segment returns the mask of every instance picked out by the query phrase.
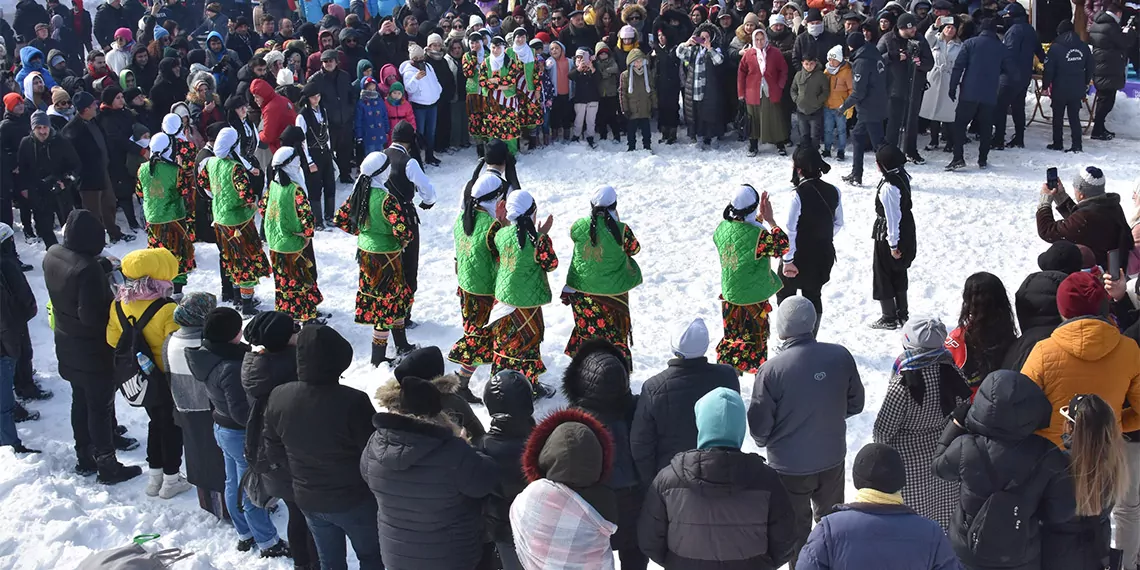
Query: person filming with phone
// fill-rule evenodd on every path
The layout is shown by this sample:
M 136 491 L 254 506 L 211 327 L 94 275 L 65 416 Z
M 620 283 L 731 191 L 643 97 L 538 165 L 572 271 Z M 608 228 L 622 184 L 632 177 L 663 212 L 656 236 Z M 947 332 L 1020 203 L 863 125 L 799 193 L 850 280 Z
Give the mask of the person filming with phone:
M 1088 247 L 1094 252 L 1097 264 L 1104 268 L 1109 268 L 1109 251 L 1119 251 L 1120 259 L 1126 259 L 1134 246 L 1131 231 L 1117 193 L 1105 193 L 1106 178 L 1102 170 L 1094 166 L 1087 166 L 1075 177 L 1073 198 L 1069 196 L 1059 178 L 1047 176 L 1047 182 L 1041 186 L 1041 197 L 1036 214 L 1038 235 L 1048 243 L 1064 240 Z M 1061 220 L 1055 220 L 1052 210 L 1053 203 L 1062 216 Z

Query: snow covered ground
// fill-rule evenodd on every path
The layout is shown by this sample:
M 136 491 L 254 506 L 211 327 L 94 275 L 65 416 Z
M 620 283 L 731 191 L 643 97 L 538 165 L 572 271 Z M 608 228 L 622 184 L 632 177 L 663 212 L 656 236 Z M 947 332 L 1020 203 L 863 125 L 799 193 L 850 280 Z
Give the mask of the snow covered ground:
M 720 332 L 718 264 L 711 236 L 736 185 L 747 182 L 771 194 L 778 219 L 784 219 L 791 194 L 790 162 L 770 150 L 753 160 L 734 142 L 718 153 L 701 153 L 691 145 L 657 146 L 656 154 L 626 153 L 624 146 L 604 140 L 596 151 L 584 146 L 558 146 L 521 157 L 520 180 L 538 199 L 540 216 L 554 214 L 553 240 L 564 263 L 550 278 L 556 289 L 564 283 L 571 250 L 568 232 L 573 221 L 587 213 L 589 196 L 598 185 L 611 184 L 618 190 L 621 218 L 633 227 L 644 248 L 638 257 L 646 282 L 632 293 L 635 390 L 669 359 L 669 330 L 679 322 L 703 316 L 716 343 Z M 68 384 L 60 379 L 45 310 L 31 322 L 39 381 L 55 392 L 54 400 L 30 405 L 43 419 L 18 426 L 25 443 L 45 453 L 19 458 L 0 450 L 0 569 L 69 569 L 93 551 L 124 544 L 139 533 L 161 533 L 163 545 L 193 553 L 193 558 L 176 566 L 183 569 L 286 568 L 289 562 L 263 560 L 234 550 L 234 531 L 200 510 L 189 493 L 168 502 L 144 496 L 144 477 L 109 489 L 73 474 Z M 1122 138 L 1110 143 L 1085 141 L 1086 153 L 1075 156 L 1044 151 L 1048 132 L 1039 124 L 1029 128 L 1028 149 L 992 153 L 990 170 L 943 173 L 949 154 L 927 153 L 930 164 L 914 168 L 914 214 L 919 226 L 919 254 L 910 274 L 912 316 L 937 315 L 951 328 L 959 307 L 961 284 L 970 273 L 985 270 L 1000 276 L 1011 296 L 1025 276 L 1036 269 L 1036 255 L 1046 247 L 1036 236 L 1033 214 L 1046 167 L 1057 166 L 1067 186 L 1082 165 L 1097 164 L 1106 170 L 1109 191 L 1118 192 L 1127 205 L 1140 170 L 1136 101 L 1122 101 L 1112 119 Z M 842 187 L 846 225 L 837 238 L 838 261 L 824 294 L 825 312 L 820 339 L 845 345 L 854 353 L 867 389 L 866 411 L 847 422 L 849 459 L 868 441 L 893 360 L 900 351 L 899 334 L 867 329 L 879 310 L 871 299 L 870 242 L 876 175 L 869 160 L 865 188 Z M 440 196 L 437 208 L 424 212 L 420 287 L 413 315 L 422 325 L 408 334 L 412 342 L 448 347 L 461 335 L 451 236 L 463 186 L 475 162 L 473 150 L 443 157 L 444 167 L 428 170 Z M 357 354 L 343 381 L 370 394 L 391 376 L 386 366 L 374 370 L 369 364 L 370 329 L 351 321 L 357 274 L 354 239 L 338 230 L 319 234 L 316 248 L 326 309 L 334 313 L 330 323 L 353 343 Z M 557 384 L 569 360 L 562 352 L 572 326 L 570 309 L 557 303 L 546 309 L 547 330 L 543 353 L 550 371 L 545 382 Z M 199 270 L 191 275 L 187 290 L 218 291 L 217 254 L 213 246 L 198 247 Z M 19 244 L 22 259 L 36 267 L 28 276 L 42 308 L 47 299 L 41 269 L 42 247 Z M 136 439 L 146 437 L 146 415 L 120 402 L 117 415 Z M 828 180 L 837 184 L 850 165 L 834 161 Z M 108 248 L 117 257 L 146 244 L 141 240 Z M 265 279 L 256 292 L 268 305 L 274 296 L 271 280 Z M 145 464 L 144 448 L 120 455 L 125 463 Z M 478 372 L 472 387 L 479 393 L 487 377 L 486 367 Z M 274 517 L 283 536 L 286 515 L 283 510 Z M 539 416 L 560 404 L 558 400 L 544 404 Z M 744 395 L 750 395 L 752 378 L 744 378 Z M 339 197 L 344 200 L 350 188 L 342 184 Z M 966 154 L 972 165 L 976 144 Z

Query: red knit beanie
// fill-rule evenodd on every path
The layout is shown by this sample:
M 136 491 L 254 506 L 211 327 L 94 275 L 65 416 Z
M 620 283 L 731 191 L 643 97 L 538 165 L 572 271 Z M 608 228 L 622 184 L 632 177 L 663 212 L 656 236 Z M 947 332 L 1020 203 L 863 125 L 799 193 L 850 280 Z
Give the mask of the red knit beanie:
M 19 94 L 14 92 L 13 93 L 9 93 L 4 96 L 3 99 L 4 106 L 7 111 L 13 111 L 18 104 L 23 101 L 23 97 Z
M 1070 275 L 1062 282 L 1057 291 L 1057 305 L 1062 318 L 1069 319 L 1082 316 L 1097 316 L 1106 314 L 1108 297 L 1103 284 L 1091 274 L 1086 272 L 1078 272 Z

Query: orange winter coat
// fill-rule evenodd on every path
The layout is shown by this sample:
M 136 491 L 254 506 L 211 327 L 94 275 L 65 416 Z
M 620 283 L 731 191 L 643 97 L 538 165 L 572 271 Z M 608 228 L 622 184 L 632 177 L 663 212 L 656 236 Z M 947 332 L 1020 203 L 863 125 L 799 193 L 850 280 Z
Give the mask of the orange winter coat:
M 853 90 L 853 81 L 851 68 L 848 63 L 843 62 L 835 74 L 831 74 L 824 71 L 830 82 L 830 90 L 828 98 L 826 102 L 826 108 L 834 110 L 840 108 L 844 102 Z
M 1115 326 L 1098 318 L 1086 317 L 1064 323 L 1053 332 L 1050 337 L 1038 342 L 1029 355 L 1021 371 L 1042 388 L 1053 407 L 1050 425 L 1035 432 L 1061 446 L 1065 419 L 1057 412 L 1077 394 L 1096 394 L 1113 407 L 1124 432 L 1140 430 L 1140 345 L 1121 334 Z M 1126 401 L 1132 406 L 1128 409 L 1123 409 Z

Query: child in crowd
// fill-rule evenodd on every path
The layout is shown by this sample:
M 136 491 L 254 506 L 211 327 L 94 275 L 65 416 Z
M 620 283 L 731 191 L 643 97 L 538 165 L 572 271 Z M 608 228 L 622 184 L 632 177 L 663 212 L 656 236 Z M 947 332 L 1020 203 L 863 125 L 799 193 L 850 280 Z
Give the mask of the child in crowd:
M 560 133 L 564 140 L 570 140 L 573 123 L 573 108 L 570 101 L 570 74 L 571 63 L 565 55 L 565 47 L 560 41 L 553 41 L 550 45 L 550 56 L 546 63 L 548 74 L 553 87 L 554 96 L 550 110 L 550 119 L 552 131 L 552 141 L 559 141 Z
M 597 68 L 599 75 L 599 103 L 596 122 L 598 134 L 603 141 L 607 138 L 608 132 L 612 131 L 614 142 L 620 142 L 621 136 L 621 111 L 618 90 L 619 76 L 621 72 L 618 62 L 612 55 L 609 47 L 603 42 L 598 42 L 595 47 Z
M 655 78 L 650 77 L 654 73 L 648 66 L 645 55 L 641 50 L 634 48 L 626 57 L 628 69 L 622 72 L 620 76 L 618 92 L 621 110 L 627 121 L 627 151 L 635 151 L 636 133 L 640 129 L 644 150 L 651 150 L 650 119 L 654 110 L 657 106 L 657 93 L 651 86 L 655 84 Z
M 385 103 L 388 120 L 387 139 L 386 145 L 391 143 L 391 133 L 401 120 L 406 121 L 414 127 L 416 125 L 414 113 L 411 104 L 404 99 L 405 92 L 403 84 L 398 81 L 390 85 Z
M 588 48 L 580 47 L 575 54 L 574 67 L 568 74 L 569 79 L 574 82 L 574 92 L 573 97 L 574 119 L 572 142 L 578 142 L 583 136 L 592 148 L 597 147 L 594 139 L 595 133 L 595 126 L 600 97 L 600 77 L 594 66 L 594 60 Z
M 388 104 L 380 95 L 377 81 L 370 76 L 364 76 L 361 82 L 362 87 L 356 108 L 354 133 L 356 140 L 361 146 L 364 156 L 376 151 L 382 151 L 386 146 L 391 124 L 387 110 Z
M 823 124 L 823 110 L 827 102 L 829 93 L 829 79 L 820 68 L 817 56 L 813 53 L 805 53 L 802 62 L 802 69 L 797 71 L 791 87 L 792 100 L 796 105 L 796 119 L 801 139 L 797 144 L 817 149 L 822 138 Z
M 849 64 L 844 61 L 843 46 L 836 46 L 827 52 L 827 63 L 825 67 L 825 72 L 829 82 L 829 94 L 823 111 L 824 115 L 823 135 L 824 149 L 821 157 L 830 158 L 833 144 L 836 148 L 836 158 L 841 161 L 845 159 L 845 151 L 847 136 L 846 128 L 847 116 L 853 111 L 841 112 L 839 109 L 852 92 L 853 88 L 852 72 Z

